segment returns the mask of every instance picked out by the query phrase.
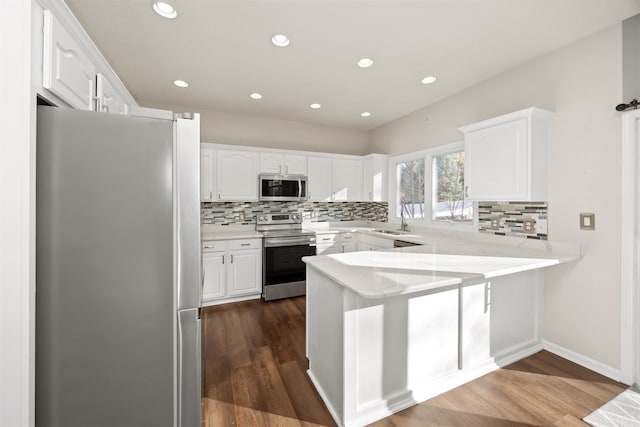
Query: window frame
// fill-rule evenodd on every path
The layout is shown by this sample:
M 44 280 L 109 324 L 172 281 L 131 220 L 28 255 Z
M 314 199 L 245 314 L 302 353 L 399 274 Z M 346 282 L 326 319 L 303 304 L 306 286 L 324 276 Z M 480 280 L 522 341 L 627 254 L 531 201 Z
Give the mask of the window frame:
M 426 149 L 396 156 L 390 157 L 388 162 L 389 178 L 389 223 L 400 224 L 401 220 L 397 208 L 398 203 L 397 178 L 397 164 L 400 163 L 415 160 L 424 160 L 425 164 L 425 218 L 406 218 L 407 224 L 411 226 L 436 228 L 453 229 L 464 231 L 474 231 L 476 228 L 476 214 L 471 221 L 433 220 L 434 199 L 435 187 L 433 164 L 435 156 L 452 153 L 460 151 L 464 151 L 464 141 L 457 141 L 457 142 L 441 145 Z M 477 205 L 474 202 L 474 213 Z M 468 184 L 465 181 L 465 188 Z

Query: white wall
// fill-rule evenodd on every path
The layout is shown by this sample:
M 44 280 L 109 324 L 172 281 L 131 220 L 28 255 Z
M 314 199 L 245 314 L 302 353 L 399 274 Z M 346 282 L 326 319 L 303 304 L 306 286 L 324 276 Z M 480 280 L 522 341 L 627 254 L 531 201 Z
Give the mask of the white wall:
M 548 269 L 545 274 L 545 339 L 553 343 L 615 369 L 619 369 L 620 351 L 620 286 L 621 126 L 620 114 L 613 109 L 622 99 L 622 32 L 620 24 L 562 49 L 534 60 L 461 92 L 454 96 L 370 132 L 370 151 L 394 154 L 405 153 L 463 139 L 457 127 L 534 105 L 555 112 L 549 149 L 549 232 L 552 240 L 581 243 L 585 256 L 578 262 Z M 596 231 L 579 231 L 579 212 L 594 212 L 596 216 Z
M 1 0 L 0 5 L 0 56 L 5 61 L 0 68 L 0 159 L 0 426 L 24 426 L 33 425 L 34 331 L 33 319 L 34 295 L 34 174 L 35 136 L 32 125 L 35 106 L 35 96 L 31 86 L 31 2 L 22 0 Z
M 156 104 L 143 106 L 147 107 L 167 109 L 177 112 L 186 111 L 193 111 L 201 114 L 201 142 L 285 149 L 360 155 L 369 154 L 368 147 L 368 133 L 363 131 L 256 116 L 221 112 L 215 111 Z

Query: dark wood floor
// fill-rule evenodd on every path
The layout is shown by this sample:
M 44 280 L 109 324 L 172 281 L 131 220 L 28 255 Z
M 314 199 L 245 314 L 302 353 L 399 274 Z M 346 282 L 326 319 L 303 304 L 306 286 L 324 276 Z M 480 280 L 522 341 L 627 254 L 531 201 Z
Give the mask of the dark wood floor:
M 305 355 L 305 298 L 299 297 L 266 303 L 259 300 L 210 307 L 203 310 L 203 427 L 246 426 L 336 426 L 306 374 L 307 362 Z M 543 351 L 373 424 L 377 427 L 432 426 L 484 426 L 491 427 L 514 426 L 587 426 L 580 419 L 624 390 L 625 386 L 550 353 Z

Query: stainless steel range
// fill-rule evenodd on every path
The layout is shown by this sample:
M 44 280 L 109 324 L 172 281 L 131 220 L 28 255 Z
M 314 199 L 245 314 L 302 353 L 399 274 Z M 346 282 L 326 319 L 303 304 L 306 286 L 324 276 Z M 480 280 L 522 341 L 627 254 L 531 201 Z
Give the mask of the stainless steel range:
M 275 213 L 259 215 L 256 222 L 256 230 L 263 234 L 263 299 L 267 301 L 306 294 L 306 266 L 302 260 L 302 257 L 316 254 L 316 240 L 314 232 L 302 230 L 302 218 L 300 214 Z

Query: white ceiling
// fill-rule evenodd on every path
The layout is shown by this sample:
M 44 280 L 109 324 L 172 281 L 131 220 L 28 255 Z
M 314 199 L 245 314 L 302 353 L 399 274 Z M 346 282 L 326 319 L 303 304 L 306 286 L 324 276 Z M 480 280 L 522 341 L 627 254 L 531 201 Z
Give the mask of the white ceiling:
M 166 20 L 152 12 L 151 0 L 65 0 L 69 6 L 137 101 L 141 106 L 174 105 L 197 111 L 201 109 L 263 116 L 363 130 L 372 129 L 453 94 L 526 61 L 608 27 L 640 12 L 640 0 L 261 0 L 168 0 L 179 12 L 176 20 Z M 286 33 L 292 40 L 288 48 L 277 48 L 269 42 L 274 33 Z M 375 62 L 372 68 L 359 69 L 355 62 L 362 57 L 372 57 Z M 437 75 L 437 83 L 423 86 L 419 80 L 428 75 Z M 187 89 L 176 88 L 171 82 L 181 78 L 191 84 Z M 260 92 L 264 97 L 259 102 L 249 98 L 250 92 Z M 311 110 L 309 104 L 322 103 L 322 109 Z M 371 111 L 372 117 L 360 118 L 361 111 Z

